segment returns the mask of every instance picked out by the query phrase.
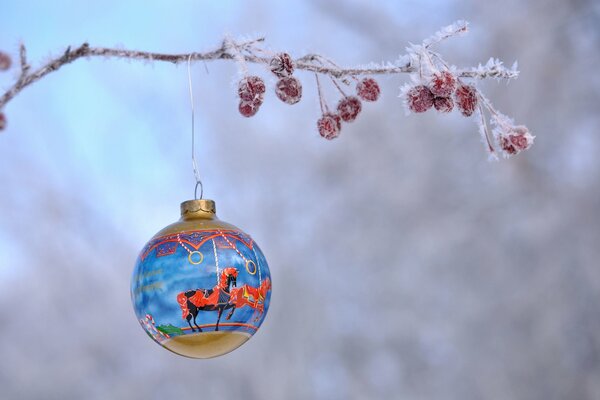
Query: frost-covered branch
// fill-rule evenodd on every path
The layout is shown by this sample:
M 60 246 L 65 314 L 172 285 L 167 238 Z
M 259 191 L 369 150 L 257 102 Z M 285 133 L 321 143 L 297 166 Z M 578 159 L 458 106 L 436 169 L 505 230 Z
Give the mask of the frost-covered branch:
M 468 31 L 468 24 L 462 20 L 445 27 L 419 45 L 410 45 L 407 49 L 406 59 L 408 64 L 416 66 L 415 70 L 410 72 L 411 82 L 401 86 L 401 95 L 408 113 L 422 113 L 432 108 L 441 113 L 449 113 L 456 107 L 463 116 L 469 117 L 477 111 L 476 120 L 486 149 L 491 159 L 497 159 L 499 151 L 504 157 L 509 157 L 529 148 L 533 143 L 534 137 L 524 125 L 517 125 L 509 118 L 500 113 L 475 85 L 466 82 L 466 78 L 498 78 L 513 79 L 518 77 L 517 62 L 510 68 L 506 68 L 500 60 L 491 57 L 485 65 L 480 64 L 469 70 L 460 70 L 446 63 L 439 53 L 432 51 L 432 46 L 452 36 L 461 35 Z M 490 133 L 485 113 L 489 114 L 490 123 L 494 128 Z
M 464 83 L 465 79 L 514 79 L 519 75 L 515 64 L 510 68 L 505 68 L 501 61 L 492 58 L 485 65 L 469 68 L 459 68 L 450 65 L 432 48 L 448 38 L 464 34 L 468 31 L 468 24 L 462 20 L 444 28 L 418 45 L 409 45 L 407 53 L 393 62 L 352 67 L 342 67 L 326 57 L 318 54 L 308 54 L 294 59 L 286 52 L 274 53 L 264 48 L 264 38 L 240 41 L 226 37 L 220 46 L 210 51 L 172 54 L 90 46 L 87 42 L 74 48 L 68 47 L 63 53 L 36 69 L 32 69 L 27 59 L 26 48 L 22 43 L 19 50 L 20 72 L 16 81 L 0 98 L 0 130 L 5 128 L 6 118 L 2 111 L 6 104 L 27 87 L 54 71 L 81 58 L 101 57 L 177 63 L 187 62 L 229 60 L 236 63 L 242 76 L 238 86 L 239 112 L 247 118 L 256 114 L 262 104 L 266 87 L 262 77 L 249 74 L 247 64 L 262 64 L 279 78 L 274 91 L 280 99 L 290 105 L 299 102 L 302 96 L 302 83 L 292 74 L 296 70 L 308 71 L 318 75 L 328 76 L 342 96 L 337 106 L 337 112 L 330 111 L 320 89 L 317 93 L 324 113 L 317 123 L 319 133 L 325 138 L 332 139 L 338 136 L 343 122 L 352 122 L 362 109 L 361 101 L 376 101 L 380 93 L 379 85 L 372 76 L 386 74 L 409 74 L 413 83 L 404 86 L 401 92 L 409 111 L 419 113 L 432 107 L 441 112 L 450 112 L 456 105 L 463 115 L 470 116 L 475 110 L 479 110 L 481 127 L 489 152 L 495 156 L 495 146 L 499 146 L 505 155 L 515 154 L 531 145 L 533 137 L 516 128 L 508 117 L 500 115 L 473 85 Z M 10 69 L 12 61 L 6 53 L 0 52 L 0 71 Z M 489 133 L 483 114 L 484 107 L 490 114 L 493 134 Z M 356 82 L 356 96 L 348 96 L 343 88 L 350 86 Z M 511 139 L 518 130 L 519 139 Z

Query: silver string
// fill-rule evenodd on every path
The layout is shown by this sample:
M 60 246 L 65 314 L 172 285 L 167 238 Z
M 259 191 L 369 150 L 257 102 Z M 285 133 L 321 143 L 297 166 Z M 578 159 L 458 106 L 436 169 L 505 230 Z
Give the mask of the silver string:
M 188 83 L 190 98 L 191 108 L 192 136 L 191 135 L 192 164 L 194 176 L 196 182 L 194 192 L 194 199 L 198 201 L 198 187 L 200 187 L 200 199 L 204 198 L 203 197 L 203 187 L 198 169 L 196 160 L 195 155 L 195 119 L 194 106 L 193 91 L 191 73 L 191 61 L 193 54 L 192 52 L 188 58 L 188 64 L 187 68 L 188 74 Z

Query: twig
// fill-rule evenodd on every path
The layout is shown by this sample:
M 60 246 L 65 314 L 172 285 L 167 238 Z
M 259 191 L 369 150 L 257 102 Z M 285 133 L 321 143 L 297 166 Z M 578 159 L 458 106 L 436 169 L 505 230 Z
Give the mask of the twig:
M 243 116 L 248 117 L 255 115 L 263 101 L 265 82 L 258 76 L 249 76 L 248 63 L 260 64 L 268 68 L 279 77 L 275 90 L 279 99 L 289 104 L 296 104 L 301 99 L 302 87 L 299 80 L 291 75 L 295 69 L 313 73 L 315 77 L 321 113 L 337 121 L 335 132 L 319 128 L 319 133 L 327 139 L 338 137 L 340 128 L 340 118 L 347 122 L 353 121 L 360 109 L 360 99 L 367 101 L 376 101 L 381 91 L 376 80 L 365 75 L 379 75 L 410 74 L 412 84 L 407 84 L 400 88 L 409 112 L 422 113 L 433 107 L 440 112 L 451 112 L 455 103 L 463 115 L 471 116 L 476 107 L 479 115 L 478 124 L 488 151 L 495 159 L 497 149 L 505 156 L 511 156 L 529 148 L 535 138 L 524 125 L 515 125 L 513 121 L 496 110 L 488 99 L 473 85 L 462 84 L 462 78 L 489 79 L 513 79 L 518 77 L 517 64 L 507 69 L 499 59 L 490 58 L 485 65 L 464 69 L 460 69 L 445 62 L 441 55 L 430 48 L 451 37 L 468 32 L 468 24 L 462 20 L 441 29 L 419 45 L 411 44 L 406 48 L 406 53 L 393 63 L 370 64 L 358 67 L 342 67 L 325 56 L 310 53 L 292 60 L 288 53 L 274 53 L 263 47 L 264 37 L 238 42 L 226 36 L 220 46 L 212 51 L 173 54 L 90 46 L 87 42 L 73 48 L 69 46 L 62 54 L 33 71 L 27 60 L 27 52 L 24 44 L 19 45 L 20 71 L 16 81 L 0 98 L 0 131 L 6 127 L 6 117 L 3 111 L 4 106 L 26 87 L 41 79 L 48 74 L 80 58 L 101 57 L 178 63 L 200 61 L 206 66 L 206 61 L 225 60 L 234 61 L 245 79 L 251 79 L 256 84 L 249 84 L 238 90 L 240 101 L 238 109 Z M 356 96 L 357 110 L 352 118 L 345 118 L 330 112 L 321 87 L 320 75 L 329 78 L 344 98 L 348 97 L 339 83 L 349 86 L 353 79 L 356 83 Z M 11 65 L 11 58 L 6 54 L 0 51 L 0 70 L 8 70 Z M 279 59 L 286 60 L 282 71 L 275 66 Z M 484 114 L 486 108 L 490 115 L 491 133 Z
M 240 50 L 251 51 L 255 49 L 259 49 L 258 44 L 263 43 L 264 37 L 243 42 L 236 42 L 230 39 L 224 40 L 221 46 L 211 51 L 173 54 L 101 47 L 91 47 L 88 43 L 84 43 L 73 50 L 70 46 L 62 55 L 55 58 L 31 73 L 26 58 L 26 49 L 24 45 L 20 46 L 21 68 L 21 74 L 17 81 L 0 98 L 0 110 L 26 87 L 36 82 L 48 74 L 80 58 L 99 57 L 120 58 L 138 60 L 168 62 L 175 64 L 190 61 L 234 60 L 241 63 L 269 64 L 270 58 L 250 54 L 243 54 Z M 402 65 L 391 65 L 367 67 L 355 67 L 345 68 L 337 66 L 332 62 L 328 65 L 317 64 L 313 62 L 319 59 L 318 55 L 311 54 L 295 59 L 295 69 L 331 76 L 338 79 L 350 76 L 395 74 L 410 73 L 415 72 L 417 68 L 409 63 Z M 483 79 L 489 77 L 511 79 L 513 75 L 501 70 L 486 71 L 473 68 L 455 71 L 458 77 Z
M 484 112 L 480 102 L 478 105 L 478 112 L 480 120 L 479 125 L 480 123 L 480 129 L 483 137 L 486 142 L 487 148 L 491 156 L 495 157 L 495 150 L 492 144 L 492 140 L 491 135 L 484 116 Z
M 319 99 L 320 106 L 322 115 L 323 113 L 324 115 L 326 111 L 329 112 L 329 110 L 323 96 L 320 83 L 319 77 L 317 73 L 315 73 L 316 83 Z

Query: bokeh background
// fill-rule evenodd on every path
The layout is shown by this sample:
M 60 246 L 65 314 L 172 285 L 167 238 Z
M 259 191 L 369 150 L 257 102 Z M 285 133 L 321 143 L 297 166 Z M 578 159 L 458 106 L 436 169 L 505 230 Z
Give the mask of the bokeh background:
M 238 115 L 234 86 L 238 69 L 229 61 L 193 65 L 199 160 L 206 197 L 216 199 L 219 216 L 253 235 L 270 261 L 274 284 L 271 309 L 262 328 L 249 343 L 229 355 L 205 362 L 175 356 L 151 342 L 137 323 L 130 305 L 129 280 L 136 254 L 156 231 L 177 219 L 179 203 L 193 196 L 190 154 L 190 113 L 185 66 L 100 59 L 80 60 L 26 89 L 5 108 L 9 126 L 0 136 L 0 398 L 5 399 L 150 399 L 160 398 L 327 399 L 600 399 L 600 119 L 597 109 L 600 98 L 600 5 L 594 0 L 474 1 L 267 1 L 263 2 L 53 1 L 1 1 L 0 47 L 16 56 L 19 41 L 25 41 L 34 67 L 68 46 L 88 41 L 93 45 L 171 52 L 210 50 L 228 33 L 235 37 L 265 35 L 271 50 L 287 50 L 295 56 L 317 51 L 347 66 L 398 58 L 408 42 L 418 42 L 457 18 L 472 22 L 470 35 L 445 42 L 439 49 L 450 63 L 470 67 L 495 55 L 509 64 L 518 59 L 522 76 L 512 83 L 488 81 L 479 85 L 501 111 L 528 126 L 538 139 L 531 150 L 508 161 L 488 162 L 474 122 L 457 114 L 406 116 L 397 93 L 406 76 L 380 77 L 383 95 L 379 102 L 365 105 L 362 115 L 333 142 L 322 141 L 314 129 L 319 110 L 314 80 L 308 73 L 297 73 L 304 84 L 304 101 L 292 107 L 278 101 L 271 91 L 257 116 L 248 120 Z M 0 75 L 0 86 L 9 88 L 18 71 Z M 263 68 L 254 66 L 250 69 L 274 82 Z M 328 85 L 328 102 L 338 101 Z

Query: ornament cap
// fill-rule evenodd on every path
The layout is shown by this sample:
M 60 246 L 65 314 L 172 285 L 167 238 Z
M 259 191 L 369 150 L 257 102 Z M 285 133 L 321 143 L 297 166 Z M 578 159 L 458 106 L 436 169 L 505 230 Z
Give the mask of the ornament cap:
M 197 230 L 215 229 L 222 230 L 239 230 L 238 228 L 219 219 L 216 214 L 216 208 L 214 200 L 202 199 L 184 201 L 180 207 L 181 211 L 181 215 L 180 219 L 164 228 L 155 235 L 154 238 L 188 231 Z
M 216 206 L 214 200 L 202 199 L 192 200 L 184 201 L 181 205 L 181 217 L 183 220 L 196 219 L 212 219 L 216 218 Z

